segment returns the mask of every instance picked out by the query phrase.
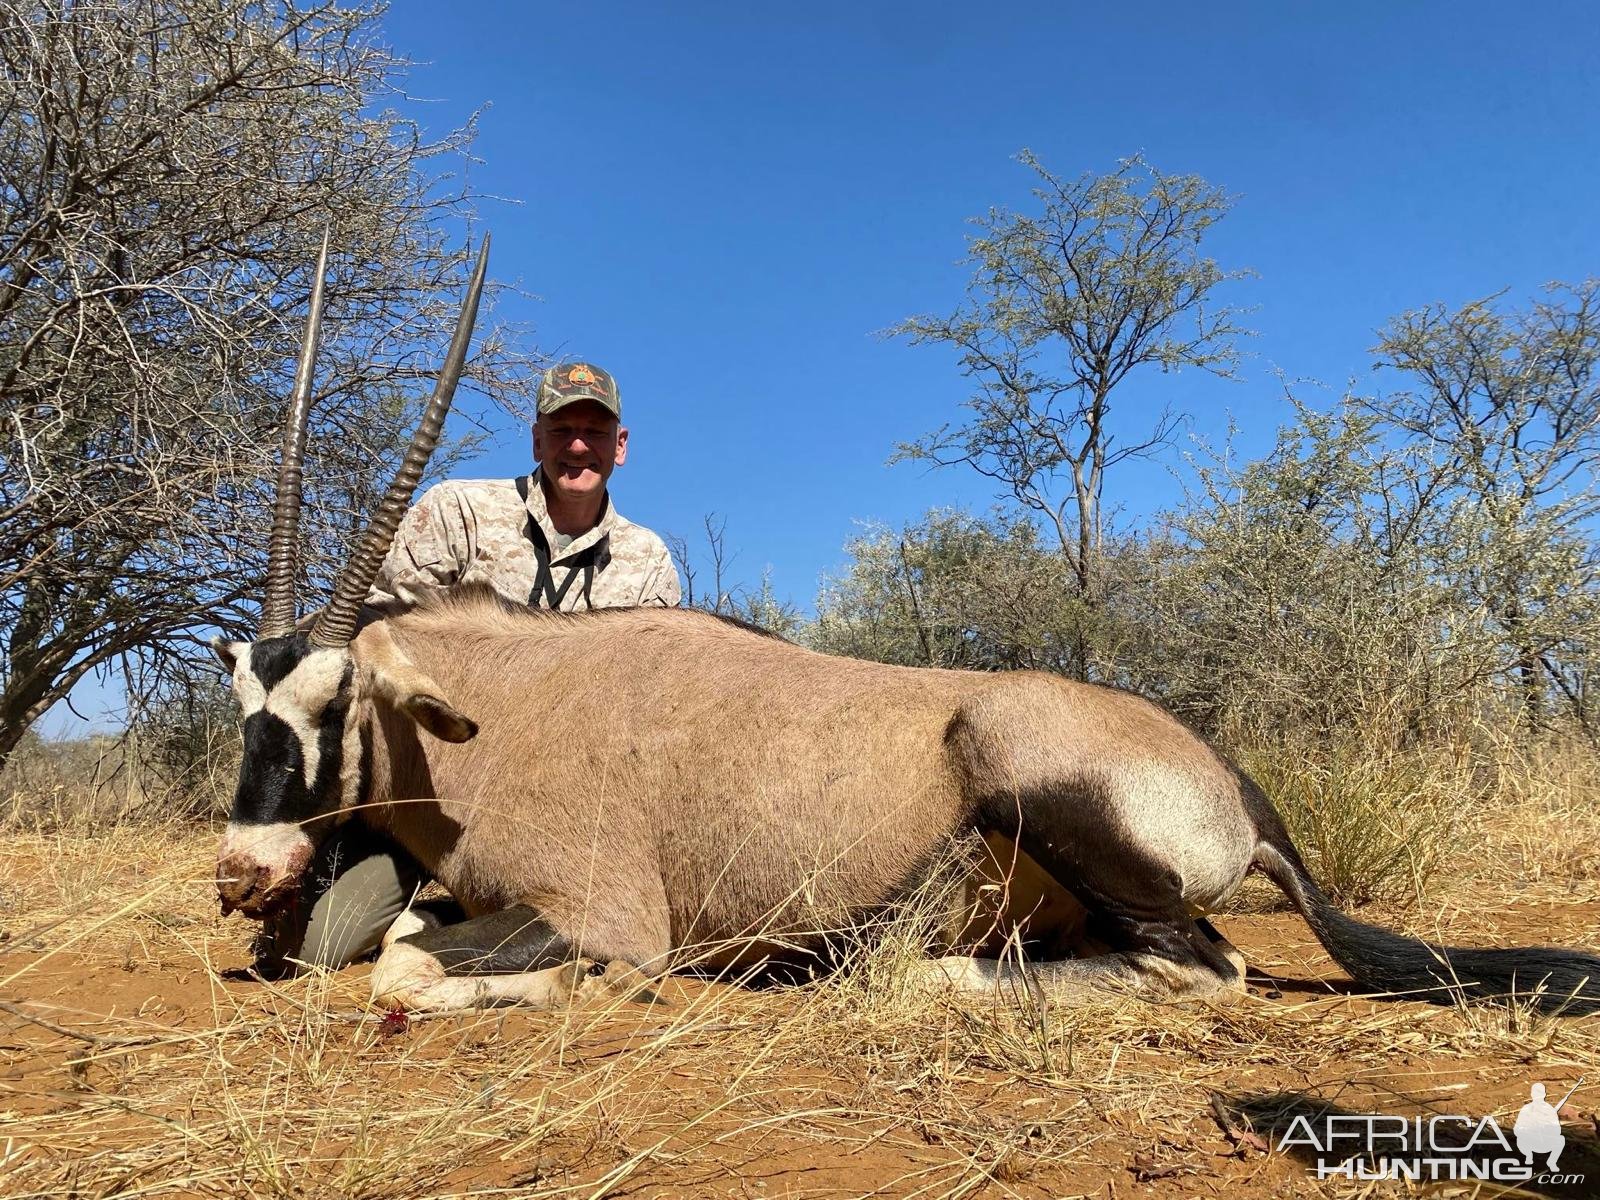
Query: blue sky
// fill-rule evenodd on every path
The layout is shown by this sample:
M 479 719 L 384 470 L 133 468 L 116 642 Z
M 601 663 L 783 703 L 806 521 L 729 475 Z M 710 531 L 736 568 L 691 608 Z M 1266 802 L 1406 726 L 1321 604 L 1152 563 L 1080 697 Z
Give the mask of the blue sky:
M 443 4 L 398 0 L 381 22 L 388 42 L 415 61 L 405 110 L 439 133 L 484 105 L 472 176 L 495 239 L 492 274 L 538 297 L 503 300 L 502 315 L 531 325 L 540 349 L 594 359 L 618 377 L 634 443 L 612 486 L 622 512 L 662 532 L 696 533 L 703 513 L 723 514 L 739 579 L 753 583 L 770 563 L 777 592 L 809 608 L 821 573 L 838 567 L 859 520 L 905 522 L 942 503 L 987 507 L 992 489 L 973 474 L 885 464 L 894 447 L 954 417 L 967 388 L 947 354 L 873 336 L 911 312 L 952 309 L 963 293 L 965 220 L 993 205 L 1027 206 L 1031 177 L 1012 157 L 1029 146 L 1059 175 L 1104 170 L 1136 151 L 1166 172 L 1197 172 L 1238 198 L 1207 247 L 1223 266 L 1257 271 L 1231 298 L 1254 307 L 1242 381 L 1224 384 L 1193 372 L 1130 380 L 1117 419 L 1134 432 L 1165 404 L 1193 415 L 1192 433 L 1215 443 L 1235 419 L 1242 451 L 1260 451 L 1286 415 L 1276 371 L 1338 385 L 1369 377 L 1374 330 L 1399 311 L 1437 300 L 1455 304 L 1508 287 L 1521 298 L 1546 281 L 1600 272 L 1600 33 L 1590 4 L 878 4 Z M 1130 520 L 1177 497 L 1176 456 L 1107 482 Z M 488 417 L 499 441 L 467 473 L 501 477 L 528 469 L 527 433 L 506 416 Z
M 613 488 L 623 512 L 661 531 L 694 532 L 704 512 L 724 514 L 738 574 L 752 580 L 770 563 L 778 591 L 807 606 L 860 519 L 902 522 L 939 503 L 988 504 L 990 487 L 973 474 L 884 464 L 894 447 L 953 417 L 967 389 L 947 354 L 873 336 L 910 312 L 951 309 L 962 294 L 965 219 L 994 204 L 1027 205 L 1031 176 L 1012 159 L 1026 145 L 1059 174 L 1104 170 L 1136 150 L 1167 172 L 1197 172 L 1239 198 L 1209 246 L 1221 264 L 1258 271 L 1234 296 L 1255 308 L 1242 381 L 1223 385 L 1196 373 L 1131 380 L 1121 416 L 1137 430 L 1165 403 L 1194 414 L 1193 433 L 1217 441 L 1233 415 L 1245 450 L 1261 448 L 1285 414 L 1275 371 L 1339 384 L 1368 373 L 1375 328 L 1407 307 L 1535 286 L 1600 270 L 1595 194 L 1600 177 L 1600 39 L 1590 5 L 1391 4 L 903 4 L 481 4 L 445 19 L 439 4 L 399 0 L 383 22 L 394 46 L 420 60 L 409 82 L 420 118 L 439 131 L 484 104 L 475 186 L 521 203 L 482 205 L 495 237 L 494 273 L 541 298 L 505 304 L 507 315 L 532 322 L 540 348 L 593 358 L 618 376 L 635 441 Z M 1132 517 L 1178 494 L 1167 466 L 1151 466 L 1108 488 Z M 525 469 L 526 436 L 507 420 L 501 445 L 472 469 L 493 476 Z

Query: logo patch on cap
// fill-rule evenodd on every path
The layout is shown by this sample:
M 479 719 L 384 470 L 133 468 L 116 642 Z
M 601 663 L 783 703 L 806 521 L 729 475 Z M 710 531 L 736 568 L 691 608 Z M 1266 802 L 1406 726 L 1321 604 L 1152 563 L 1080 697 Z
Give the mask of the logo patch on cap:
M 621 413 L 620 398 L 615 380 L 603 369 L 589 362 L 553 365 L 544 372 L 538 390 L 537 408 L 540 414 L 549 414 L 570 403 L 583 399 L 592 399 L 620 419 Z

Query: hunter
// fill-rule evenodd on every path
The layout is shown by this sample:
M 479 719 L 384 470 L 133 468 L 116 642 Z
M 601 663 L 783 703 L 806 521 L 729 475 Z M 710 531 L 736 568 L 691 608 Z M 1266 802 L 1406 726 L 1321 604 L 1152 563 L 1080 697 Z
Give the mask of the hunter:
M 536 470 L 512 480 L 447 481 L 430 488 L 406 514 L 367 598 L 372 606 L 408 605 L 426 593 L 466 581 L 483 581 L 514 603 L 566 612 L 594 608 L 679 605 L 681 585 L 667 548 L 656 534 L 621 517 L 612 502 L 607 484 L 614 469 L 625 462 L 628 444 L 616 381 L 593 363 L 575 362 L 548 368 L 540 381 L 532 440 Z M 360 822 L 350 822 L 320 845 L 298 902 L 268 921 L 256 950 L 261 966 L 283 971 L 298 965 L 342 967 L 375 949 L 388 926 L 411 903 L 426 874 L 404 849 Z M 415 910 L 430 924 L 462 919 L 435 905 Z

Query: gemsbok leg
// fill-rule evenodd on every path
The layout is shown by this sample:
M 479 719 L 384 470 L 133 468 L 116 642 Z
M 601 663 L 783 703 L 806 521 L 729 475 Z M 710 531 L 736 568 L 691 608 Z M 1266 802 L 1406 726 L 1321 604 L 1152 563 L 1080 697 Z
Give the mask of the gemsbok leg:
M 1179 876 L 1146 848 L 1124 843 L 1099 847 L 1100 853 L 1060 853 L 1051 845 L 1037 843 L 1029 848 L 1039 862 L 1077 896 L 1089 911 L 1088 934 L 1109 948 L 1110 953 L 1092 958 L 1037 964 L 1030 971 L 1044 989 L 1086 983 L 1130 986 L 1158 998 L 1199 997 L 1244 989 L 1244 973 L 1236 951 L 1206 922 L 1203 928 L 1183 894 Z
M 1025 962 L 1006 956 L 997 959 L 951 956 L 929 961 L 926 974 L 932 979 L 947 981 L 962 990 L 985 991 L 996 989 L 1019 994 L 1042 994 L 1050 999 L 1088 998 L 1096 991 L 1126 991 L 1163 999 L 1196 998 L 1244 989 L 1243 957 L 1224 939 L 1212 940 L 1181 907 L 1164 912 L 1146 907 L 1143 911 L 1090 905 L 1090 933 L 1112 948 L 1109 953 L 1078 959 Z
M 637 929 L 606 919 L 606 905 L 593 901 L 567 929 L 533 907 L 521 904 L 451 925 L 428 928 L 411 913 L 403 916 L 384 938 L 384 948 L 372 972 L 372 996 L 376 1005 L 411 1010 L 447 1010 L 508 1004 L 550 1009 L 608 994 L 620 995 L 643 988 L 664 969 L 668 949 L 665 929 L 642 936 Z

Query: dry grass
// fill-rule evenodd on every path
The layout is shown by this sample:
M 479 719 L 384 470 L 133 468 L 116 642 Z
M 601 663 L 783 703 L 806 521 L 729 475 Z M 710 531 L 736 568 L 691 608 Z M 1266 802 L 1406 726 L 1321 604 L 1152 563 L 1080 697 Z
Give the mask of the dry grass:
M 182 826 L 89 830 L 12 830 L 0 871 L 0 1091 L 0 1194 L 7 1196 L 233 1196 L 312 1197 L 762 1195 L 1356 1195 L 1356 1186 L 1312 1181 L 1301 1163 L 1264 1149 L 1272 1123 L 1308 1097 L 1356 1111 L 1513 1113 L 1531 1080 L 1600 1079 L 1600 1018 L 1557 1020 L 1494 1008 L 1452 1009 L 1347 996 L 1298 919 L 1279 913 L 1221 920 L 1268 978 L 1232 1004 L 1157 1005 L 1112 995 L 1090 1004 L 1041 1008 L 1016 998 L 958 999 L 909 987 L 907 969 L 920 941 L 912 922 L 859 947 L 838 976 L 788 987 L 749 988 L 690 978 L 667 985 L 664 1002 L 541 1014 L 507 1010 L 394 1025 L 367 1011 L 363 968 L 269 984 L 243 975 L 245 926 L 216 916 L 211 893 L 211 836 Z M 1594 848 L 1600 841 L 1597 780 L 1554 758 L 1525 763 L 1492 804 L 1480 804 L 1442 855 L 1425 905 L 1380 912 L 1411 931 L 1461 940 L 1600 942 Z
M 184 731 L 190 744 L 182 765 L 162 760 L 161 747 L 152 736 L 97 734 L 79 739 L 46 741 L 33 736 L 25 737 L 0 770 L 0 830 L 88 832 L 133 824 L 146 825 L 203 818 L 224 813 L 236 786 L 241 740 L 230 712 L 228 725 L 210 724 Z
M 80 829 L 118 824 L 143 800 L 143 789 L 124 769 L 123 744 L 115 737 L 98 735 L 70 741 L 49 742 L 29 737 L 20 744 L 0 771 L 0 830 Z
M 1317 754 L 1270 749 L 1242 751 L 1238 761 L 1275 801 L 1293 837 L 1323 887 L 1340 904 L 1420 900 L 1440 868 L 1460 846 L 1472 813 L 1486 801 L 1479 773 L 1465 756 L 1449 751 L 1371 754 L 1352 744 Z

